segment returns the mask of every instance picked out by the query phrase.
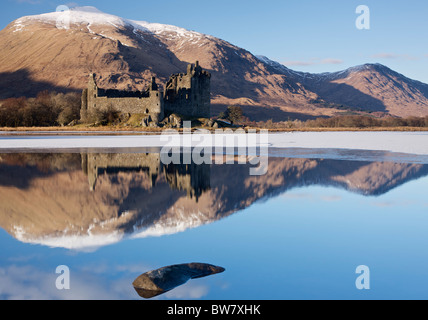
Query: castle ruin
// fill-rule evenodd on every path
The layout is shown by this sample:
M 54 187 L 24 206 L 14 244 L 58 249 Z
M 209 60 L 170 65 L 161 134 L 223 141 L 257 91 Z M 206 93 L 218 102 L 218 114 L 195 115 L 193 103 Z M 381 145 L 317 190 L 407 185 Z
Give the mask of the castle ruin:
M 101 110 L 111 107 L 122 113 L 135 114 L 144 114 L 150 122 L 157 124 L 170 114 L 177 114 L 182 116 L 208 118 L 210 117 L 210 84 L 211 74 L 201 68 L 198 62 L 195 64 L 189 64 L 187 68 L 187 73 L 173 74 L 165 86 L 165 90 L 161 91 L 156 83 L 156 79 L 153 77 L 147 90 L 142 92 L 138 91 L 134 92 L 109 89 L 105 90 L 98 87 L 95 78 L 95 74 L 91 74 L 89 78 L 88 86 L 82 93 L 81 119 L 86 112 L 92 110 Z

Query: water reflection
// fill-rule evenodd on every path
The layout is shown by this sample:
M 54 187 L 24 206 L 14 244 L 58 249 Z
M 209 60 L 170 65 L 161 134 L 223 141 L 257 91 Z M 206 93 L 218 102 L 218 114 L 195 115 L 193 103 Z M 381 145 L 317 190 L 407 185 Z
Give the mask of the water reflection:
M 99 174 L 106 174 L 111 175 L 123 172 L 139 173 L 144 172 L 149 178 L 151 184 L 151 188 L 155 187 L 158 178 L 162 170 L 165 178 L 172 190 L 186 191 L 188 197 L 198 200 L 202 193 L 210 189 L 210 169 L 208 165 L 197 165 L 193 164 L 185 165 L 178 165 L 172 164 L 166 165 L 162 165 L 160 159 L 160 155 L 156 153 L 137 154 L 131 153 L 126 154 L 81 154 L 83 172 L 88 175 L 89 185 L 89 190 L 94 191 Z
M 351 161 L 286 158 L 270 158 L 267 174 L 263 176 L 249 176 L 250 165 L 162 165 L 158 153 L 84 153 L 80 154 L 0 154 L 0 226 L 17 239 L 23 242 L 40 244 L 55 247 L 84 250 L 108 245 L 129 237 L 139 238 L 171 234 L 217 221 L 246 208 L 258 200 L 276 196 L 297 187 L 313 185 L 333 186 L 368 196 L 378 196 L 411 180 L 428 175 L 428 165 L 407 163 Z

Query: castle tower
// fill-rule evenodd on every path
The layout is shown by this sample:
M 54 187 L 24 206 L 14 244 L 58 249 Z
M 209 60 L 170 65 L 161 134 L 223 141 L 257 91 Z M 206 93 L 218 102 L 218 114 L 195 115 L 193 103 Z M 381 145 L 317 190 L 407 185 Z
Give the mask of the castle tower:
M 156 79 L 157 78 L 153 77 L 151 78 L 151 82 L 149 90 L 154 91 L 158 91 L 158 85 L 156 83 Z
M 95 74 L 93 73 L 91 73 L 89 77 L 88 86 L 88 107 L 92 108 L 94 106 L 96 98 L 98 98 L 98 87 L 95 78 Z
M 88 109 L 93 108 L 96 106 L 96 100 L 98 97 L 98 86 L 97 86 L 94 73 L 91 73 L 89 76 L 88 84 L 87 88 L 83 90 L 82 94 L 81 103 L 81 119 L 85 118 L 84 117 L 85 112 L 86 113 Z
M 211 78 L 211 74 L 201 68 L 197 60 L 195 65 L 191 64 L 188 65 L 186 74 L 176 74 L 171 76 L 166 86 L 164 94 L 165 100 L 165 110 L 170 113 L 174 113 L 186 116 L 210 118 L 210 96 L 211 86 L 210 82 Z
M 88 84 L 88 89 L 90 90 L 94 90 L 95 92 L 98 88 L 97 83 L 96 85 L 95 74 L 93 73 L 91 73 L 89 77 Z

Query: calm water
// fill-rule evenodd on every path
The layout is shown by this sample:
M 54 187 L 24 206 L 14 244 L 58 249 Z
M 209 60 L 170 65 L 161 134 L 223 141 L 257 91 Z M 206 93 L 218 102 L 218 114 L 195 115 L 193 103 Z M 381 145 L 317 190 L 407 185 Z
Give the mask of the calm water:
M 270 158 L 267 175 L 256 177 L 249 175 L 249 165 L 161 166 L 158 153 L 43 153 L 0 153 L 0 299 L 141 299 L 132 287 L 133 280 L 144 272 L 174 264 L 197 262 L 214 264 L 226 268 L 224 273 L 189 282 L 155 299 L 428 299 L 428 165 L 423 163 L 385 160 L 377 154 L 362 159 L 338 160 L 319 157 L 287 157 L 281 152 Z M 356 290 L 356 267 L 364 264 L 370 268 L 371 290 Z M 58 275 L 54 272 L 60 264 L 70 268 L 70 290 L 58 290 L 55 285 Z

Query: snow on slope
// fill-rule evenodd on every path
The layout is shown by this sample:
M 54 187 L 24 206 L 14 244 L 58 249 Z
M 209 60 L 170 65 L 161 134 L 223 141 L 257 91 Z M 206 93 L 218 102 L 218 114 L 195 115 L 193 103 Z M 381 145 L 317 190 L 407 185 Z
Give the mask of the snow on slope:
M 119 17 L 118 16 L 105 13 L 92 6 L 71 8 L 70 11 L 58 12 L 23 17 L 15 21 L 15 32 L 21 31 L 25 29 L 26 24 L 30 23 L 33 21 L 43 22 L 49 24 L 57 24 L 67 28 L 67 24 L 73 25 L 80 24 L 87 24 L 90 32 L 90 26 L 95 25 L 109 25 L 118 28 L 130 27 L 134 29 L 134 32 L 138 31 L 145 32 L 150 32 L 154 34 L 158 34 L 167 32 L 176 34 L 176 37 L 187 37 L 191 38 L 204 36 L 203 34 L 181 28 L 175 26 L 156 23 L 151 23 L 144 21 L 135 21 Z
M 28 16 L 23 17 L 15 21 L 15 25 L 25 26 L 25 24 L 34 21 L 42 22 L 50 24 L 56 24 L 57 22 L 65 24 L 68 20 L 72 24 L 108 24 L 112 25 L 116 27 L 123 27 L 131 24 L 127 21 L 117 16 L 104 13 L 93 7 L 85 6 L 87 7 L 80 7 L 74 8 L 69 11 L 61 12 L 55 12 L 38 15 Z

